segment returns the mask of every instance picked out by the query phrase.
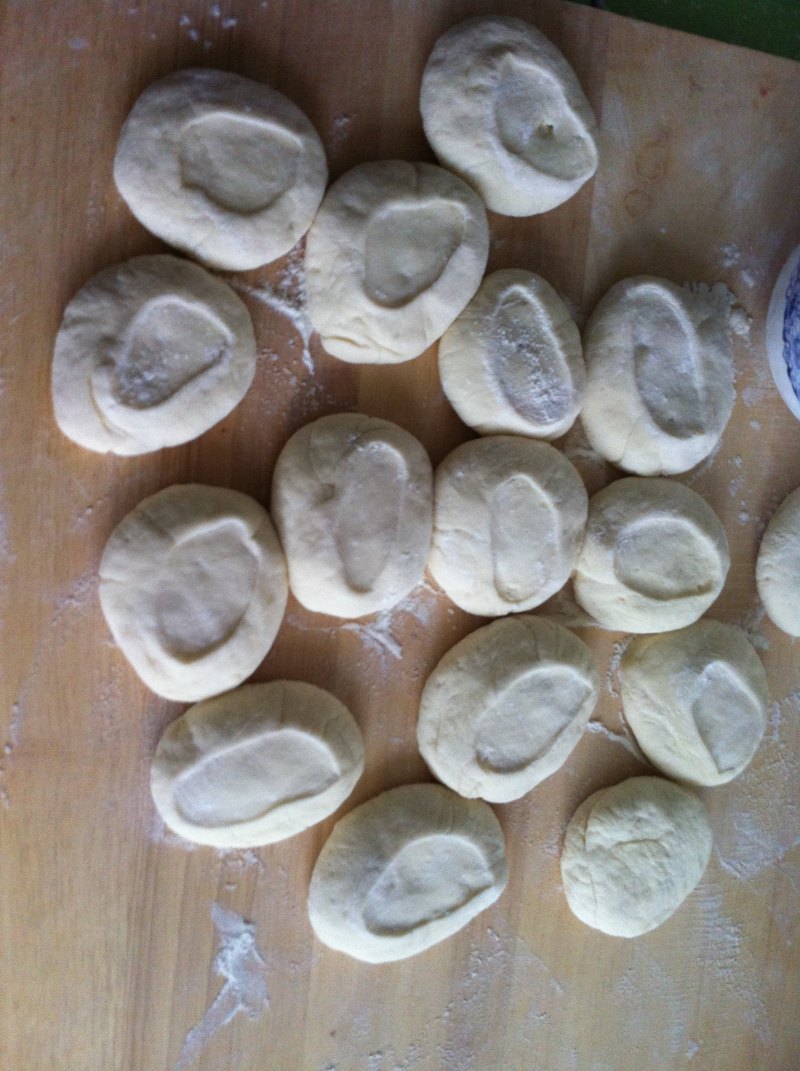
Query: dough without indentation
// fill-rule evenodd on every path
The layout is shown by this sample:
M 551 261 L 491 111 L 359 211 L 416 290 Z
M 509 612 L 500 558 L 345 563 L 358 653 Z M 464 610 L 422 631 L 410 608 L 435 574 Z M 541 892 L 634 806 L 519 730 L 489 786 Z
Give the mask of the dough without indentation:
M 723 285 L 680 287 L 665 280 L 643 276 L 618 282 L 603 298 L 591 316 L 583 338 L 588 380 L 581 419 L 590 443 L 601 456 L 628 471 L 643 475 L 670 475 L 688 470 L 707 457 L 718 443 L 731 414 L 735 396 L 730 328 L 731 296 Z
M 731 562 L 725 533 L 715 513 L 699 495 L 686 486 L 673 480 L 630 477 L 616 481 L 591 497 L 586 535 L 576 572 L 575 593 L 577 601 L 605 629 L 635 632 L 664 632 L 690 625 L 699 618 L 720 594 Z
M 584 534 L 588 497 L 578 472 L 561 453 L 549 445 L 515 436 L 490 436 L 462 444 L 443 460 L 436 473 L 433 547 L 429 567 L 433 577 L 455 603 L 470 614 L 497 616 L 538 606 L 563 586 L 575 566 Z
M 282 94 L 265 85 L 231 73 L 209 69 L 187 69 L 173 73 L 149 86 L 136 102 L 121 132 L 114 163 L 114 176 L 119 191 L 141 223 L 171 245 L 188 252 L 209 266 L 237 271 L 251 269 L 274 260 L 288 252 L 309 228 L 324 193 L 328 169 L 320 138 L 304 113 Z
M 629 645 L 621 662 L 621 694 L 626 719 L 650 762 L 672 778 L 703 786 L 721 785 L 739 775 L 752 759 L 765 730 L 768 696 L 766 675 L 759 657 L 740 628 L 705 619 L 679 631 L 664 635 L 638 637 Z
M 52 394 L 56 420 L 63 433 L 86 449 L 123 455 L 138 455 L 193 440 L 223 418 L 241 401 L 253 380 L 256 364 L 256 346 L 252 322 L 246 307 L 229 286 L 194 263 L 167 255 L 141 256 L 102 271 L 89 281 L 68 304 L 56 338 L 52 370 Z
M 758 591 L 769 617 L 777 627 L 794 637 L 800 637 L 800 487 L 787 496 L 770 521 L 762 539 L 757 560 L 756 577 Z
M 564 302 L 544 279 L 525 270 L 507 269 L 487 276 L 473 299 L 439 341 L 439 367 L 443 390 L 462 420 L 482 434 L 505 433 L 552 439 L 568 431 L 581 408 L 585 381 L 580 334 Z
M 410 957 L 451 936 L 498 899 L 507 882 L 504 835 L 490 807 L 481 801 L 467 801 L 440 785 L 418 784 L 391 789 L 357 808 L 338 822 L 315 863 L 309 891 L 309 916 L 316 935 L 323 943 L 360 960 L 376 964 Z
M 572 197 L 597 170 L 596 122 L 590 106 L 571 67 L 558 50 L 543 34 L 521 19 L 491 16 L 470 19 L 453 27 L 437 41 L 423 74 L 420 104 L 425 133 L 439 160 L 475 187 L 493 211 L 513 216 L 526 216 L 546 212 Z
M 347 797 L 363 772 L 364 752 L 360 730 L 347 708 L 329 693 L 313 685 L 294 681 L 279 681 L 246 686 L 194 706 L 167 728 L 159 743 L 151 766 L 151 788 L 155 805 L 168 827 L 188 840 L 225 849 L 252 847 L 288 838 L 329 816 Z
M 340 617 L 359 617 L 392 607 L 422 580 L 430 549 L 432 530 L 432 470 L 426 451 L 412 435 L 388 421 L 357 414 L 333 414 L 303 427 L 287 442 L 276 463 L 272 489 L 272 510 L 288 560 L 289 581 L 293 594 L 308 609 Z
M 659 926 L 674 913 L 700 881 L 711 854 L 712 832 L 703 803 L 689 790 L 664 779 L 646 776 L 636 777 L 592 794 L 577 810 L 568 824 L 561 862 L 561 871 L 565 894 L 572 912 L 584 923 L 613 936 L 636 937 Z
M 227 489 L 190 484 L 170 487 L 142 501 L 116 528 L 106 544 L 100 566 L 99 600 L 115 641 L 146 685 L 160 695 L 172 700 L 195 701 L 216 695 L 238 685 L 257 668 L 274 641 L 289 597 L 285 560 L 269 515 L 249 496 Z
M 525 614 L 491 623 L 466 637 L 445 655 L 429 677 L 422 694 L 417 734 L 420 751 L 434 774 L 448 786 L 467 798 L 480 797 L 491 802 L 507 802 L 518 798 L 556 771 L 563 763 L 579 739 L 597 701 L 600 686 L 589 648 L 568 630 L 556 624 Z
M 488 225 L 484 206 L 470 187 L 449 172 L 430 164 L 399 161 L 376 161 L 357 166 L 335 182 L 328 191 L 307 238 L 306 269 L 309 315 L 328 353 L 351 363 L 398 363 L 416 357 L 437 340 L 474 295 L 480 283 L 488 257 Z

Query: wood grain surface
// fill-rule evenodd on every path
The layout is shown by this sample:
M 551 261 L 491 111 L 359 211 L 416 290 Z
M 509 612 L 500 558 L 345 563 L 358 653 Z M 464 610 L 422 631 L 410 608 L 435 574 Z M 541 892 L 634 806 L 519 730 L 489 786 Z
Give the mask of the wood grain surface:
M 780 499 L 800 482 L 800 430 L 772 387 L 763 347 L 763 323 L 773 278 L 800 236 L 800 66 L 552 0 L 486 3 L 463 0 L 218 0 L 7 2 L 2 9 L 2 91 L 0 98 L 3 527 L 0 531 L 3 643 L 0 787 L 0 1067 L 13 1071 L 162 1071 L 183 1066 L 218 1071 L 671 1071 L 790 1071 L 800 1060 L 798 965 L 800 646 L 762 620 L 752 575 L 758 538 Z M 732 573 L 710 616 L 747 625 L 760 645 L 771 687 L 770 728 L 751 768 L 734 783 L 703 793 L 713 819 L 716 849 L 701 886 L 671 921 L 635 942 L 611 939 L 582 925 L 569 913 L 559 882 L 558 855 L 566 820 L 591 791 L 647 769 L 632 752 L 620 716 L 616 667 L 621 637 L 585 629 L 605 682 L 595 721 L 563 768 L 526 798 L 496 809 L 507 835 L 511 881 L 500 901 L 457 936 L 417 958 L 381 968 L 360 964 L 315 943 L 305 913 L 306 882 L 333 819 L 289 841 L 245 854 L 191 848 L 161 828 L 148 795 L 149 762 L 161 730 L 185 708 L 149 694 L 111 641 L 96 598 L 98 559 L 111 529 L 142 497 L 174 482 L 197 481 L 239 488 L 267 504 L 275 456 L 294 429 L 323 413 L 354 409 L 394 420 L 422 439 L 435 464 L 468 434 L 441 395 L 434 350 L 403 366 L 353 368 L 324 355 L 314 339 L 305 363 L 296 329 L 262 300 L 286 264 L 243 275 L 262 353 L 253 389 L 233 414 L 194 443 L 132 460 L 92 454 L 60 436 L 52 417 L 48 378 L 53 341 L 65 303 L 95 271 L 135 254 L 164 248 L 132 218 L 112 182 L 112 155 L 122 122 L 138 94 L 157 76 L 190 64 L 228 68 L 280 88 L 309 114 L 325 142 L 333 177 L 371 158 L 431 159 L 416 108 L 422 67 L 437 35 L 463 16 L 483 12 L 521 13 L 550 35 L 574 66 L 600 118 L 602 162 L 596 179 L 566 205 L 540 218 L 492 220 L 491 267 L 525 267 L 542 273 L 584 317 L 611 283 L 634 272 L 728 284 L 751 319 L 750 337 L 736 337 L 738 404 L 714 461 L 683 477 L 720 513 L 732 545 Z M 477 625 L 429 583 L 388 619 L 342 628 L 291 603 L 281 634 L 254 679 L 301 678 L 328 688 L 350 707 L 366 735 L 367 771 L 343 811 L 393 785 L 429 778 L 414 741 L 420 687 L 442 653 Z M 269 1005 L 241 1015 L 216 963 L 215 902 L 252 921 L 267 980 Z M 616 474 L 590 458 L 576 429 L 564 443 L 593 491 Z

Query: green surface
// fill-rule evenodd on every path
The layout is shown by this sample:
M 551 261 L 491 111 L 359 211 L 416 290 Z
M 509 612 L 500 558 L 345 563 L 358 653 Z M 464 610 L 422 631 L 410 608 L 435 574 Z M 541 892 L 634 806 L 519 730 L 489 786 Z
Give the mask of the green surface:
M 593 0 L 577 0 L 584 3 L 617 13 L 668 27 L 794 59 L 800 61 L 800 0 Z

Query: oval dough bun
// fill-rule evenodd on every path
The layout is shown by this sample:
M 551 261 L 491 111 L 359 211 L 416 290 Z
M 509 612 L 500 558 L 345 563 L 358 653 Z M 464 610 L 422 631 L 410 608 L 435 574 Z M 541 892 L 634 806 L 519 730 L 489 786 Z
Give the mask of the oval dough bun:
M 800 487 L 787 496 L 770 521 L 762 539 L 757 560 L 756 577 L 758 591 L 769 617 L 777 627 L 793 637 L 800 637 Z

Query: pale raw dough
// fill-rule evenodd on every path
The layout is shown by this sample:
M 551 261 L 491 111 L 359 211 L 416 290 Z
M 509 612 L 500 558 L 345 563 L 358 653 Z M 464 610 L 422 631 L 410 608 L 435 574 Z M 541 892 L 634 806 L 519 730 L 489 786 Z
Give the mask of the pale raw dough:
M 372 963 L 388 962 L 413 956 L 451 936 L 498 899 L 508 881 L 503 832 L 490 807 L 481 801 L 467 801 L 441 785 L 417 784 L 392 789 L 358 807 L 338 822 L 315 863 L 309 890 L 309 916 L 315 933 L 322 942 L 357 959 Z
M 86 449 L 123 455 L 138 455 L 193 440 L 228 414 L 243 398 L 253 380 L 256 364 L 256 346 L 253 327 L 247 308 L 229 286 L 192 262 L 167 255 L 141 256 L 109 268 L 92 278 L 68 304 L 56 338 L 52 370 L 52 394 L 56 420 L 63 433 Z
M 284 95 L 265 85 L 229 72 L 200 68 L 179 70 L 150 85 L 137 100 L 121 131 L 114 163 L 114 178 L 121 194 L 140 223 L 169 244 L 187 252 L 212 267 L 239 271 L 258 267 L 287 253 L 309 228 L 324 193 L 328 168 L 320 138 L 305 114 Z
M 505 433 L 553 439 L 567 432 L 581 408 L 586 377 L 579 331 L 563 301 L 544 279 L 525 270 L 506 269 L 487 276 L 473 299 L 439 341 L 439 369 L 444 392 L 463 421 L 482 434 Z
M 350 712 L 333 695 L 311 684 L 294 681 L 279 681 L 248 685 L 193 706 L 167 728 L 159 742 L 151 767 L 151 790 L 156 807 L 168 827 L 187 840 L 224 849 L 245 848 L 271 843 L 294 835 L 326 818 L 348 797 L 364 769 L 364 750 L 360 731 Z
M 642 775 L 592 794 L 577 810 L 568 824 L 561 862 L 563 886 L 571 910 L 585 924 L 613 936 L 636 937 L 659 926 L 674 913 L 699 882 L 708 863 L 712 846 L 712 832 L 703 803 L 688 789 L 661 778 Z
M 713 510 L 698 494 L 682 484 L 668 479 L 629 477 L 618 480 L 591 497 L 585 540 L 575 576 L 576 601 L 605 629 L 635 632 L 665 632 L 686 626 L 697 620 L 720 595 L 731 561 L 725 531 Z
M 587 494 L 578 472 L 560 452 L 547 444 L 515 436 L 489 436 L 460 445 L 444 459 L 435 474 L 434 538 L 429 568 L 435 580 L 458 606 L 474 615 L 497 616 L 534 608 L 564 586 L 576 564 L 584 534 L 587 511 Z
M 376 161 L 360 165 L 345 174 L 330 187 L 307 238 L 306 263 L 309 314 L 327 352 L 347 362 L 395 364 L 418 356 L 442 335 L 478 289 L 488 257 L 488 225 L 484 206 L 470 187 L 449 172 L 430 164 L 399 161 Z
M 621 695 L 626 719 L 644 753 L 656 767 L 674 779 L 702 786 L 725 784 L 742 772 L 754 755 L 765 730 L 768 698 L 766 674 L 758 656 L 742 629 L 706 619 L 684 629 L 664 635 L 636 637 L 627 648 L 620 665 Z
M 352 413 L 329 415 L 301 428 L 287 443 L 276 462 L 272 488 L 272 511 L 287 556 L 291 591 L 307 609 L 340 617 L 359 617 L 395 606 L 422 580 L 430 550 L 432 531 L 432 470 L 426 451 L 414 437 L 398 426 L 382 419 Z
M 769 617 L 776 626 L 793 637 L 800 637 L 800 487 L 787 496 L 771 519 L 763 536 L 757 560 L 756 577 L 759 594 Z
M 431 770 L 440 780 L 465 797 L 501 803 L 517 799 L 557 770 L 573 749 L 593 711 L 599 692 L 598 676 L 588 647 L 567 629 L 529 614 L 498 620 L 470 634 L 445 655 L 429 677 L 422 694 L 417 733 L 420 750 Z
M 643 276 L 620 281 L 604 296 L 590 318 L 583 338 L 588 379 L 581 419 L 591 445 L 604 458 L 624 469 L 644 476 L 682 473 L 706 458 L 717 445 L 730 417 L 735 397 L 730 322 L 731 296 L 724 285 L 681 287 L 662 279 Z
M 268 513 L 249 496 L 229 489 L 189 484 L 172 486 L 142 501 L 117 527 L 108 540 L 101 560 L 99 594 L 103 612 L 117 644 L 146 685 L 164 698 L 190 702 L 214 696 L 240 684 L 258 666 L 273 643 L 282 619 L 288 596 L 285 560 Z
M 570 199 L 597 170 L 596 119 L 573 71 L 557 48 L 532 25 L 513 17 L 491 16 L 468 19 L 448 31 L 437 41 L 423 74 L 420 104 L 425 133 L 439 160 L 477 188 L 491 210 L 511 216 L 527 216 L 545 212 Z

